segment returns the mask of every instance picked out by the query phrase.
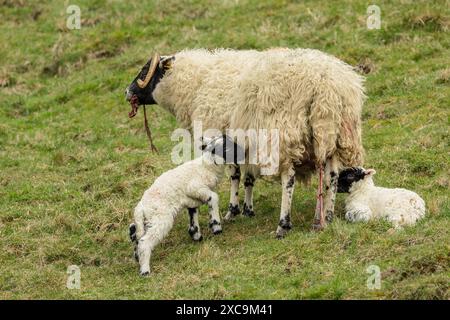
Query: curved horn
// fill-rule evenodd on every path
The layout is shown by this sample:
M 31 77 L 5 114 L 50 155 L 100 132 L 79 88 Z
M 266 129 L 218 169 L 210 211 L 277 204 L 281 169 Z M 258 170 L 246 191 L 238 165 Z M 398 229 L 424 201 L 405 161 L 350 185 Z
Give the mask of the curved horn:
M 138 86 L 143 89 L 144 88 L 147 86 L 151 79 L 154 73 L 155 72 L 160 60 L 160 57 L 158 53 L 155 53 L 152 58 L 151 64 L 148 71 L 146 76 L 144 80 L 138 79 L 137 82 Z

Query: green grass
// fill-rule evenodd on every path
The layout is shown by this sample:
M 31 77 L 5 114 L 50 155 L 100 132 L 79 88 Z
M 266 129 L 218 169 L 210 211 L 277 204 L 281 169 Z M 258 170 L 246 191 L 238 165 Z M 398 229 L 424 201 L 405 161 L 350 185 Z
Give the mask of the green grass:
M 450 106 L 450 70 L 449 1 L 376 1 L 381 8 L 382 30 L 366 30 L 367 1 L 331 1 L 318 5 L 316 1 L 299 2 L 242 0 L 214 1 L 75 1 L 81 8 L 83 26 L 81 30 L 65 31 L 66 1 L 22 1 L 0 0 L 0 191 L 0 299 L 74 299 L 249 298 L 295 299 L 300 298 L 350 299 L 355 298 L 449 299 L 450 227 L 449 191 L 450 185 Z M 127 118 L 129 107 L 124 100 L 124 90 L 154 50 L 167 54 L 186 48 L 219 47 L 263 49 L 277 46 L 317 48 L 334 55 L 353 65 L 363 62 L 373 65 L 366 83 L 368 98 L 363 111 L 366 166 L 377 168 L 376 182 L 382 186 L 410 188 L 424 197 L 428 210 L 427 217 L 415 226 L 393 234 L 387 223 L 349 224 L 343 220 L 343 197 L 338 196 L 336 221 L 320 234 L 311 231 L 315 185 L 296 188 L 293 211 L 294 230 L 283 241 L 274 240 L 274 233 L 279 215 L 280 189 L 278 182 L 258 180 L 255 195 L 256 218 L 239 217 L 234 223 L 225 223 L 223 235 L 212 236 L 206 226 L 206 210 L 202 207 L 201 224 L 205 238 L 201 244 L 191 242 L 187 230 L 187 215 L 180 216 L 170 234 L 155 251 L 152 261 L 153 276 L 145 279 L 139 277 L 127 234 L 132 210 L 144 191 L 158 175 L 170 168 L 171 133 L 177 126 L 174 116 L 156 106 L 150 108 L 151 125 L 160 155 L 149 153 L 141 115 L 132 121 Z M 380 290 L 368 290 L 366 268 L 374 264 L 382 269 L 382 286 Z M 67 267 L 73 263 L 81 268 L 81 290 L 66 289 Z M 222 212 L 227 208 L 228 186 L 226 181 L 219 187 Z

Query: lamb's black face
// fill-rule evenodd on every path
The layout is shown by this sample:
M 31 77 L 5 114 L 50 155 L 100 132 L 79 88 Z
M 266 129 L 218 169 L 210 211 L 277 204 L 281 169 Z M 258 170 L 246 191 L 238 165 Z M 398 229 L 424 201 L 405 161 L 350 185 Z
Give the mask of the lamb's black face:
M 363 168 L 357 167 L 351 167 L 353 168 L 348 168 L 343 170 L 339 175 L 338 182 L 338 193 L 348 193 L 353 183 L 354 183 L 363 179 L 367 175 L 365 170 Z
M 164 73 L 163 69 L 160 65 L 159 61 L 155 61 L 157 65 L 154 73 L 147 85 L 142 89 L 138 84 L 138 79 L 144 81 L 155 57 L 153 57 L 147 62 L 136 77 L 126 89 L 126 97 L 127 101 L 137 103 L 137 105 L 150 104 L 156 104 L 152 94 L 156 86 L 162 77 Z
M 238 144 L 233 141 L 229 136 L 225 135 L 219 138 L 213 138 L 212 141 L 202 145 L 202 150 L 207 151 L 205 152 L 210 152 L 214 155 L 220 156 L 224 159 L 225 163 L 229 164 L 233 163 L 235 164 L 242 163 L 245 159 L 245 152 L 243 148 Z

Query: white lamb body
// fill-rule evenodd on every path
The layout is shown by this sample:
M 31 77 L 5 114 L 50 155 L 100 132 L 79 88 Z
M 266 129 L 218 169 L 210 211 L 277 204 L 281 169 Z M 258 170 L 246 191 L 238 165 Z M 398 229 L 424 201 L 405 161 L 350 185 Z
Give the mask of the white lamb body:
M 376 219 L 383 218 L 391 222 L 395 228 L 414 224 L 425 215 L 425 204 L 423 199 L 417 194 L 409 190 L 398 188 L 392 189 L 374 186 L 372 176 L 366 176 L 364 179 L 357 182 L 350 188 L 350 195 L 346 200 L 346 214 L 345 216 L 348 221 L 368 221 L 372 219 Z
M 198 224 L 198 207 L 206 202 L 209 206 L 210 226 L 214 234 L 221 232 L 221 227 L 218 206 L 218 196 L 213 190 L 217 185 L 222 177 L 225 165 L 216 164 L 216 157 L 208 152 L 201 157 L 185 163 L 173 169 L 166 172 L 156 179 L 152 186 L 146 191 L 135 209 L 134 217 L 135 223 L 130 226 L 130 236 L 137 244 L 135 255 L 139 262 L 141 275 L 148 275 L 150 271 L 150 256 L 153 249 L 171 230 L 175 218 L 183 209 L 188 208 L 191 220 L 189 232 L 194 240 L 201 240 L 200 228 Z

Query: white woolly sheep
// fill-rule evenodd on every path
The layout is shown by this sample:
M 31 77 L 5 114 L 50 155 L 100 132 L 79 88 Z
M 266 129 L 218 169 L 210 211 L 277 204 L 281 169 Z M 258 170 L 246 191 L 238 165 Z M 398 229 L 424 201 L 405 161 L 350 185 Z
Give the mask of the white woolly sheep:
M 190 218 L 189 233 L 194 241 L 202 240 L 198 218 L 198 207 L 202 204 L 208 204 L 210 219 L 209 225 L 214 235 L 222 232 L 218 205 L 219 199 L 217 194 L 213 191 L 219 182 L 223 174 L 225 166 L 223 164 L 224 159 L 232 154 L 236 160 L 241 158 L 243 153 L 228 137 L 218 137 L 210 140 L 205 137 L 202 147 L 204 151 L 202 156 L 179 166 L 162 174 L 145 193 L 135 209 L 134 216 L 134 223 L 130 225 L 130 238 L 135 244 L 135 257 L 139 262 L 141 275 L 150 275 L 150 259 L 152 250 L 171 230 L 175 218 L 183 209 L 187 208 Z M 229 152 L 232 146 L 234 146 L 233 154 Z
M 364 99 L 363 79 L 347 64 L 334 57 L 316 50 L 306 49 L 273 49 L 261 52 L 252 50 L 242 51 L 220 49 L 212 51 L 198 49 L 181 51 L 172 56 L 161 57 L 156 54 L 148 62 L 126 90 L 126 95 L 135 110 L 138 105 L 157 103 L 174 114 L 181 125 L 190 129 L 194 121 L 201 121 L 204 129 L 217 129 L 223 132 L 227 129 L 258 130 L 279 129 L 279 172 L 283 187 L 279 225 L 277 229 L 277 237 L 283 237 L 292 226 L 290 217 L 292 197 L 296 178 L 304 182 L 308 181 L 318 167 L 321 183 L 324 166 L 326 191 L 324 205 L 322 199 L 322 184 L 319 185 L 315 219 L 315 227 L 323 228 L 326 220 L 331 220 L 334 210 L 338 173 L 340 168 L 361 165 L 363 156 L 360 115 Z M 253 215 L 253 204 L 252 189 L 255 178 L 260 174 L 260 166 L 245 166 L 245 193 L 244 214 Z M 240 212 L 238 194 L 240 171 L 238 165 L 231 168 L 231 186 L 229 210 L 225 218 L 231 218 Z
M 413 192 L 405 189 L 397 188 L 393 189 L 374 186 L 373 175 L 377 172 L 373 169 L 364 170 L 366 169 L 358 167 L 356 168 L 348 168 L 342 171 L 339 176 L 338 187 L 338 192 L 348 192 L 350 193 L 345 202 L 345 207 L 346 211 L 345 218 L 349 221 L 353 222 L 360 221 L 366 221 L 383 218 L 392 223 L 395 228 L 414 224 L 425 215 L 425 205 L 424 201 L 420 196 Z

